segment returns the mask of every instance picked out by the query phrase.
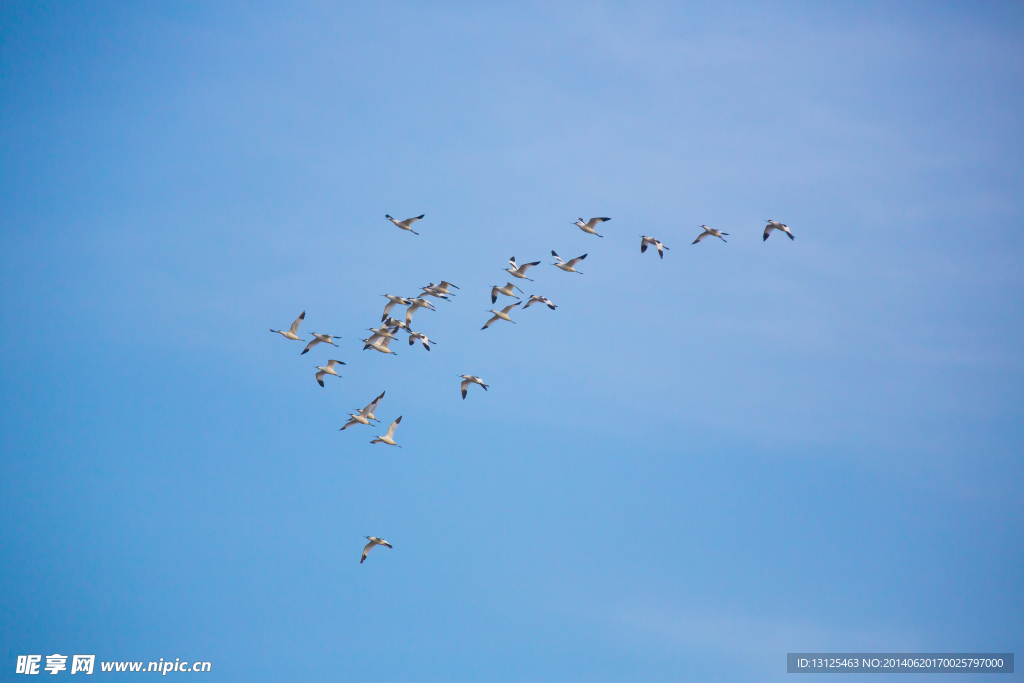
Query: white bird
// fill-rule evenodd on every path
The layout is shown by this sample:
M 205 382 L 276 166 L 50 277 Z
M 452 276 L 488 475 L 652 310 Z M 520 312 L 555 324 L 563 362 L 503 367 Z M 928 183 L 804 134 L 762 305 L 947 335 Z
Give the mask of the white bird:
M 649 245 L 653 246 L 657 249 L 660 258 L 663 258 L 663 249 L 668 250 L 669 248 L 655 238 L 641 235 L 642 239 L 641 246 L 641 253 L 645 252 Z
M 372 349 L 387 354 L 398 354 L 388 348 L 392 338 L 384 337 L 378 335 L 374 335 L 369 338 L 360 341 L 366 342 L 363 350 Z
M 436 311 L 436 308 L 427 300 L 420 298 L 415 298 L 410 300 L 410 304 L 407 310 L 405 321 L 407 325 L 411 325 L 411 321 L 414 314 L 419 308 L 426 308 L 430 310 Z
M 393 548 L 391 544 L 385 540 L 377 537 L 369 536 L 365 536 L 370 541 L 364 548 L 360 562 L 361 565 L 365 560 L 372 549 L 378 545 Z
M 582 231 L 602 237 L 604 236 L 598 234 L 595 229 L 597 225 L 603 222 L 611 220 L 609 217 L 594 217 L 585 223 L 581 217 L 574 224 L 578 226 Z
M 533 281 L 525 275 L 526 271 L 530 268 L 540 264 L 540 261 L 522 264 L 521 266 L 517 265 L 514 255 L 509 261 L 511 267 L 504 269 L 516 278 L 525 279 Z
M 768 219 L 766 227 L 763 234 L 763 241 L 768 239 L 770 233 L 776 229 L 781 230 L 787 234 L 791 240 L 795 239 L 794 235 L 791 232 L 787 225 L 770 219 Z
M 366 328 L 370 331 L 374 333 L 374 336 L 379 337 L 392 338 L 392 339 L 396 338 L 392 330 L 386 325 L 382 324 L 380 328 Z
M 720 238 L 723 242 L 727 242 L 722 235 L 728 236 L 729 234 L 709 227 L 705 225 L 700 225 L 705 231 L 697 237 L 692 244 L 696 244 L 709 236 L 714 236 Z
M 359 410 L 355 413 L 350 414 L 350 420 L 339 430 L 343 430 L 355 424 L 369 425 L 372 420 L 376 420 L 374 413 L 377 406 L 386 393 L 382 392 L 376 399 L 361 410 Z
M 388 317 L 382 323 L 381 327 L 392 328 L 400 328 L 409 331 L 409 327 L 407 323 L 401 320 L 396 319 Z
M 551 264 L 567 272 L 583 274 L 575 269 L 575 265 L 587 257 L 588 253 L 570 260 L 566 262 L 561 259 L 553 249 L 551 253 L 554 258 L 556 258 L 556 263 Z
M 411 224 L 425 217 L 425 214 L 421 214 L 421 215 L 401 221 L 399 221 L 387 214 L 385 218 L 401 229 L 409 231 L 416 235 L 420 234 L 411 229 Z
M 319 371 L 316 375 L 316 379 L 322 388 L 325 386 L 323 380 L 324 376 L 328 374 L 341 377 L 334 369 L 336 364 L 346 365 L 345 363 L 337 360 L 329 360 L 326 366 L 315 366 Z
M 460 288 L 449 282 L 442 280 L 440 284 L 436 285 L 432 283 L 427 287 L 440 293 L 447 294 L 454 296 L 454 293 L 449 292 L 449 287 L 453 287 L 457 289 L 461 289 Z
M 431 351 L 430 344 L 433 343 L 437 343 L 428 338 L 424 333 L 409 331 L 409 341 L 410 347 L 418 339 L 427 351 Z
M 427 285 L 429 286 L 421 287 L 422 291 L 420 297 L 426 296 L 430 296 L 448 301 L 450 302 L 449 294 L 440 291 L 435 289 L 433 285 Z
M 499 320 L 504 320 L 516 324 L 515 321 L 512 321 L 508 314 L 512 308 L 519 306 L 521 302 L 517 302 L 508 306 L 507 306 L 500 311 L 491 310 L 487 311 L 495 314 L 481 329 L 483 330 L 488 328 L 495 322 Z
M 272 332 L 280 334 L 286 338 L 292 340 L 305 341 L 297 334 L 300 325 L 304 319 L 305 315 L 305 310 L 295 320 L 292 324 L 289 330 L 285 331 L 281 330 L 269 330 Z
M 387 318 L 391 310 L 397 305 L 401 305 L 406 306 L 410 305 L 410 301 L 405 298 L 388 294 L 386 294 L 381 296 L 383 296 L 389 299 L 389 303 L 385 307 L 382 318 L 382 321 Z
M 467 395 L 467 391 L 470 384 L 477 384 L 483 387 L 485 391 L 488 389 L 489 385 L 485 384 L 481 378 L 469 375 L 459 375 L 464 380 L 460 385 L 463 400 Z
M 378 435 L 374 440 L 370 442 L 371 444 L 376 443 L 384 443 L 388 445 L 397 446 L 401 448 L 393 439 L 394 433 L 396 428 L 403 418 L 400 415 L 390 426 L 386 435 L 382 436 Z
M 321 343 L 326 343 L 338 347 L 332 340 L 336 338 L 341 338 L 340 335 L 332 335 L 313 332 L 314 339 L 310 341 L 300 355 L 307 353 L 312 348 Z
M 491 292 L 492 304 L 496 302 L 498 293 L 518 299 L 520 298 L 513 291 L 517 289 L 521 292 L 523 291 L 511 282 L 508 282 L 505 287 L 493 286 Z
M 532 305 L 536 303 L 542 303 L 547 305 L 551 310 L 555 310 L 557 307 L 554 303 L 545 297 L 538 295 L 531 295 L 528 301 L 523 308 L 524 310 L 528 308 Z

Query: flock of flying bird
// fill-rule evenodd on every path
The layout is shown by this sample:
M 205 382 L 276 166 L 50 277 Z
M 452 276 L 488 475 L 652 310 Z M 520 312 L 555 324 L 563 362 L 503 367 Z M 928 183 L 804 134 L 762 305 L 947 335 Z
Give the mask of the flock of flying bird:
M 408 298 L 387 294 L 381 295 L 388 299 L 378 327 L 368 329 L 372 334 L 364 340 L 363 350 L 373 350 L 386 354 L 395 354 L 388 346 L 401 329 L 407 333 L 410 347 L 418 341 L 428 352 L 434 342 L 422 333 L 411 328 L 414 313 L 421 308 L 436 310 L 427 297 L 449 300 L 455 294 L 449 291 L 460 287 L 443 280 L 439 284 L 429 283 L 417 297 Z M 520 300 L 499 310 L 488 310 L 494 315 L 480 328 L 484 331 L 500 320 L 515 323 L 509 315 L 512 310 L 523 303 L 515 291 L 524 292 L 512 282 L 507 282 L 505 286 L 492 286 L 491 301 L 495 305 L 499 294 Z M 386 393 L 382 392 L 371 403 L 351 414 L 341 431 L 357 425 L 369 426 L 379 421 L 373 414 Z M 513 256 L 504 270 L 514 278 L 534 282 L 526 274 L 531 268 L 540 265 L 540 261 L 518 264 Z M 325 375 L 340 377 L 335 367 L 346 363 L 330 358 L 324 366 L 317 366 L 316 380 L 323 388 Z M 314 332 L 300 356 L 321 344 L 338 345 L 333 341 L 341 336 Z M 583 274 L 575 268 L 588 254 L 565 261 L 553 250 L 554 266 L 566 272 Z M 290 340 L 305 341 L 298 333 L 305 316 L 304 310 L 287 330 L 269 330 Z M 394 439 L 396 429 L 403 419 L 400 415 L 389 427 L 385 435 L 379 435 L 370 442 L 400 447 Z M 595 231 L 598 225 L 611 219 L 607 217 L 595 217 L 586 222 L 581 218 L 574 223 L 583 232 L 603 237 Z M 641 235 L 640 253 L 645 253 L 648 247 L 655 247 L 661 259 L 669 248 L 654 237 Z M 472 375 L 459 375 L 462 398 L 466 398 L 470 385 L 476 384 L 487 390 L 489 386 L 479 377 Z M 781 230 L 793 241 L 794 236 L 786 224 L 769 219 L 762 235 L 765 241 L 774 230 Z M 388 541 L 375 536 L 365 536 L 368 541 L 363 550 L 360 563 L 365 561 L 370 551 L 376 546 L 393 547 Z M 400 221 L 386 214 L 385 218 L 403 230 L 419 235 L 411 226 L 426 215 L 421 215 Z M 729 234 L 701 224 L 703 231 L 691 244 L 696 244 L 708 237 L 717 237 L 724 242 Z M 531 295 L 523 307 L 524 310 L 539 302 L 554 311 L 557 307 L 552 301 L 542 295 Z M 406 306 L 404 320 L 390 316 L 396 306 Z

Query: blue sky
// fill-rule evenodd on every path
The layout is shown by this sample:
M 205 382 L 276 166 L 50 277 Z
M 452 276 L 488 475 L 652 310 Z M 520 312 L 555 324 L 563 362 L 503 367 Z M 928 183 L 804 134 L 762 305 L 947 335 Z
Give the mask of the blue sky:
M 0 10 L 0 535 L 0 680 L 10 678 L 17 654 L 92 653 L 100 660 L 211 660 L 206 680 L 742 681 L 784 679 L 787 651 L 1022 652 L 1024 643 L 1022 406 L 1024 12 L 1017 3 L 783 4 L 488 3 L 416 4 L 4 3 Z M 361 351 L 360 337 L 379 317 L 384 293 L 407 295 L 443 278 L 462 288 L 413 322 L 438 343 L 431 353 L 399 343 L 397 357 Z M 481 333 L 510 255 L 542 264 L 524 292 L 548 295 L 560 308 L 533 307 Z M 377 429 L 338 430 L 348 412 L 387 390 L 377 415 L 386 425 L 400 414 L 399 449 L 369 444 Z M 340 349 L 310 351 L 271 333 L 305 309 L 304 330 L 341 334 Z M 552 248 L 566 258 L 588 253 L 577 277 L 548 266 Z M 343 359 L 343 379 L 316 385 L 313 364 Z M 578 216 L 612 216 L 598 240 L 571 225 Z M 492 387 L 460 399 L 457 374 L 480 374 Z M 671 248 L 663 260 L 639 252 L 639 234 L 655 235 Z M 392 227 L 384 217 L 426 214 L 416 237 Z M 788 222 L 797 239 L 760 238 L 767 218 Z M 393 542 L 358 564 L 364 534 Z M 690 246 L 705 223 L 731 236 Z

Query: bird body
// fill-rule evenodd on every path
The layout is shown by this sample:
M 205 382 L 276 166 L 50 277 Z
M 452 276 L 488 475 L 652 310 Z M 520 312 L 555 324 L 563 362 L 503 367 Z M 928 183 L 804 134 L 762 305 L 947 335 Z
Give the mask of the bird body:
M 553 249 L 551 252 L 552 256 L 556 259 L 556 263 L 551 264 L 567 272 L 583 274 L 575 269 L 575 265 L 587 257 L 588 253 L 579 257 L 572 259 L 567 262 L 561 259 Z
M 385 218 L 401 229 L 409 231 L 416 235 L 420 234 L 410 228 L 413 223 L 424 218 L 425 214 L 421 214 L 421 215 L 401 221 L 399 221 L 387 214 Z
M 305 315 L 305 311 L 303 311 L 295 320 L 288 331 L 280 330 L 275 330 L 271 329 L 270 331 L 281 335 L 288 339 L 293 340 L 303 341 L 305 340 L 298 336 L 298 330 L 300 325 L 304 319 Z
M 725 233 L 713 228 L 704 225 L 699 226 L 705 231 L 697 237 L 692 244 L 695 244 L 701 241 L 707 237 L 712 236 L 720 238 L 723 242 L 727 242 L 722 235 L 726 236 L 730 233 Z
M 499 319 L 511 322 L 517 324 L 509 317 L 509 313 L 514 307 L 519 306 L 521 302 L 517 302 L 508 306 L 507 306 L 500 311 L 497 311 L 492 309 L 488 311 L 495 315 L 481 328 L 482 330 L 486 329 Z
M 335 365 L 338 364 L 345 365 L 345 363 L 338 360 L 332 360 L 334 359 L 328 361 L 327 366 L 315 366 L 319 372 L 316 373 L 316 379 L 322 388 L 325 386 L 323 380 L 324 376 L 328 374 L 341 377 L 335 370 Z
M 532 305 L 538 303 L 542 303 L 548 306 L 551 310 L 555 310 L 557 307 L 555 304 L 545 297 L 538 295 L 531 295 L 528 302 L 523 307 L 524 310 L 528 308 Z
M 642 239 L 641 246 L 641 253 L 645 252 L 649 245 L 655 247 L 659 254 L 659 258 L 663 258 L 663 250 L 668 250 L 669 248 L 665 246 L 655 238 L 641 235 Z
M 514 277 L 533 281 L 524 274 L 530 269 L 530 268 L 540 264 L 540 261 L 521 264 L 523 265 L 517 265 L 514 255 L 509 261 L 511 267 L 504 269 Z
M 371 444 L 376 443 L 383 443 L 389 445 L 401 447 L 394 440 L 394 433 L 398 424 L 402 421 L 402 416 L 399 416 L 390 426 L 386 434 L 382 436 L 378 435 L 374 440 L 370 442 Z
M 361 410 L 355 413 L 350 414 L 350 420 L 339 430 L 343 430 L 355 424 L 369 425 L 372 420 L 376 420 L 374 413 L 377 406 L 386 393 L 382 392 L 376 399 Z
M 485 384 L 481 378 L 469 375 L 459 375 L 463 380 L 460 385 L 462 397 L 464 400 L 466 397 L 468 388 L 470 384 L 477 384 L 483 387 L 485 391 L 488 389 L 489 385 Z
M 437 343 L 429 339 L 424 333 L 409 331 L 409 346 L 413 345 L 416 340 L 419 340 L 427 351 L 431 351 L 430 344 L 433 343 Z
M 791 240 L 795 239 L 788 226 L 780 222 L 768 219 L 763 235 L 763 241 L 768 239 L 769 236 L 772 231 L 777 229 L 782 231 L 788 235 Z
M 303 355 L 318 344 L 323 343 L 338 346 L 332 340 L 336 338 L 341 338 L 340 335 L 332 335 L 313 332 L 314 339 L 310 341 L 300 355 Z
M 363 350 L 372 349 L 387 354 L 396 354 L 396 352 L 389 349 L 389 345 L 394 336 L 388 337 L 384 337 L 377 335 L 373 335 L 367 339 L 362 340 L 365 344 Z
M 365 546 L 361 557 L 360 564 L 364 562 L 371 550 L 378 545 L 389 548 L 393 548 L 392 544 L 381 538 L 370 536 L 365 536 L 370 542 Z
M 598 224 L 611 220 L 609 217 L 595 217 L 586 222 L 580 217 L 574 224 L 580 228 L 583 231 L 587 233 L 597 235 L 599 238 L 604 236 L 598 234 L 595 229 Z
M 518 299 L 519 297 L 515 295 L 514 290 L 519 289 L 517 286 L 510 282 L 508 282 L 505 287 L 493 286 L 491 292 L 492 304 L 496 302 L 498 293 Z

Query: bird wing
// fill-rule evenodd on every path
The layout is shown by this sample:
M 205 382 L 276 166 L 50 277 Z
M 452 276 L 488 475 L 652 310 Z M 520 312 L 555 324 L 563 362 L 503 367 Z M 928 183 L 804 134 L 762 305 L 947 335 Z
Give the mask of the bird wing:
M 507 315 L 514 307 L 518 306 L 522 302 L 516 302 L 516 303 L 509 305 L 502 309 L 502 313 L 506 314 Z
M 763 241 L 768 239 L 770 234 L 775 228 L 775 226 L 771 224 L 768 224 L 765 229 L 763 235 Z
M 538 262 L 526 263 L 520 266 L 517 270 L 521 273 L 525 273 L 529 268 L 540 264 L 539 260 Z
M 593 217 L 587 222 L 587 226 L 593 229 L 598 224 L 607 221 L 612 220 L 607 217 Z
M 369 404 L 361 411 L 361 415 L 365 417 L 370 414 L 373 414 L 377 406 L 381 400 L 384 396 L 386 392 L 382 392 L 374 401 Z
M 292 324 L 289 331 L 293 334 L 297 334 L 300 325 L 304 319 L 305 311 L 303 311 L 295 320 Z
M 641 253 L 645 253 L 646 250 L 648 246 L 647 240 L 646 236 L 642 238 L 641 247 Z
M 528 308 L 535 303 L 538 303 L 540 300 L 532 296 L 531 296 L 527 303 L 523 306 L 524 310 Z
M 315 338 L 309 342 L 303 351 L 301 355 L 306 353 L 312 348 L 322 342 L 319 338 Z
M 316 374 L 316 379 L 322 388 L 324 385 L 323 379 L 326 373 L 323 371 L 318 371 Z
M 399 423 L 401 422 L 402 416 L 398 417 L 390 426 L 387 432 L 387 436 L 393 440 L 394 433 Z
M 381 341 L 377 343 L 378 346 L 386 349 L 389 348 L 389 345 L 393 337 L 381 337 Z
M 410 218 L 401 222 L 407 226 L 411 226 L 411 224 L 423 218 L 426 215 L 425 214 L 415 217 Z
M 360 562 L 363 563 L 367 557 L 369 553 L 373 548 L 377 544 L 372 541 L 370 541 L 364 548 Z
M 582 255 L 582 256 L 572 259 L 565 264 L 570 267 L 574 267 L 578 263 L 587 257 L 587 254 Z
M 551 253 L 558 263 L 564 263 L 564 261 L 557 254 L 553 249 Z
M 495 303 L 497 299 L 497 295 L 500 291 L 498 287 L 497 286 L 493 286 L 491 292 L 492 304 L 494 304 Z
M 509 260 L 509 262 L 510 266 L 514 269 L 518 269 L 515 258 L 513 255 Z
M 695 244 L 701 241 L 707 237 L 710 233 L 705 231 L 700 235 L 696 238 L 692 244 Z
M 465 399 L 467 394 L 467 389 L 470 383 L 470 380 L 463 380 L 461 383 L 461 391 L 463 399 Z
M 548 299 L 542 299 L 551 310 L 555 310 L 556 309 L 556 305 Z
M 481 329 L 483 330 L 488 328 L 496 321 L 500 319 L 497 315 L 495 315 L 487 321 L 483 327 Z
M 440 284 L 441 286 L 446 288 L 449 287 L 454 287 L 459 290 L 459 287 L 458 287 L 453 284 L 449 282 L 445 281 L 442 280 Z

